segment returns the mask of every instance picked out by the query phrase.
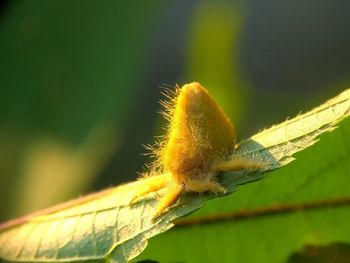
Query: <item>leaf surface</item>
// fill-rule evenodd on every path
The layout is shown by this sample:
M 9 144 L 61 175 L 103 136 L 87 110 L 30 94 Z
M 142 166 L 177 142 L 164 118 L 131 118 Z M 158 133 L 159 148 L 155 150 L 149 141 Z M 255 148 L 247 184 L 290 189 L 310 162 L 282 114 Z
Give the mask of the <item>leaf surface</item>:
M 232 158 L 238 158 L 243 155 L 266 162 L 266 169 L 259 171 L 240 171 L 223 173 L 219 177 L 220 182 L 232 193 L 239 185 L 261 179 L 267 171 L 274 170 L 269 177 L 255 184 L 244 187 L 234 195 L 212 200 L 207 206 L 188 218 L 188 222 L 182 222 L 183 228 L 176 228 L 167 235 L 160 235 L 142 256 L 146 258 L 155 258 L 167 261 L 185 260 L 199 254 L 198 259 L 227 260 L 227 256 L 244 261 L 248 258 L 256 260 L 251 254 L 259 255 L 267 250 L 271 240 L 276 242 L 279 233 L 288 232 L 295 248 L 306 240 L 314 241 L 316 234 L 312 232 L 313 236 L 300 238 L 310 227 L 305 221 L 306 216 L 317 231 L 333 220 L 344 218 L 350 215 L 349 208 L 342 206 L 337 206 L 321 220 L 317 220 L 321 210 L 313 210 L 298 211 L 296 204 L 303 210 L 308 203 L 319 202 L 321 206 L 323 201 L 350 198 L 346 185 L 350 184 L 349 171 L 349 141 L 350 127 L 349 120 L 344 121 L 339 129 L 325 136 L 321 143 L 311 147 L 316 142 L 319 135 L 327 131 L 331 131 L 349 115 L 350 101 L 350 89 L 314 110 L 261 132 L 240 144 Z M 79 262 L 84 261 L 123 262 L 133 259 L 146 248 L 148 239 L 173 227 L 174 220 L 200 208 L 206 200 L 217 196 L 213 194 L 187 194 L 182 196 L 178 203 L 163 216 L 153 223 L 151 219 L 158 201 L 156 195 L 162 195 L 162 190 L 152 193 L 135 202 L 131 202 L 148 179 L 144 179 L 96 193 L 32 215 L 5 223 L 0 228 L 0 257 L 7 262 Z M 290 211 L 297 211 L 287 216 L 277 215 L 281 221 L 269 220 L 269 216 L 255 223 L 258 213 L 270 215 L 263 207 L 279 204 L 290 204 Z M 212 238 L 221 231 L 220 239 L 224 242 L 235 243 L 234 252 L 217 255 L 223 243 Z M 348 241 L 349 229 L 345 224 L 341 231 L 327 230 L 323 236 L 333 236 Z M 229 218 L 251 218 L 247 216 L 237 216 L 238 211 L 259 208 L 263 211 L 249 210 L 253 219 L 236 221 Z M 257 232 L 260 237 L 260 243 L 253 249 L 250 244 L 251 240 Z M 309 147 L 297 156 L 298 161 L 282 169 L 275 170 L 291 162 L 294 154 Z M 200 244 L 203 237 L 209 249 L 198 246 L 198 251 L 190 244 Z M 271 245 L 274 250 L 280 257 L 285 256 L 286 252 Z M 273 238 L 271 234 L 272 229 L 277 237 Z M 214 221 L 214 226 L 204 223 Z M 169 246 L 164 246 L 165 242 L 169 242 Z M 171 245 L 176 243 L 176 249 Z M 209 254 L 212 250 L 217 252 Z
M 161 261 L 184 261 L 190 258 L 192 262 L 287 262 L 294 262 L 295 254 L 308 248 L 320 246 L 329 246 L 340 243 L 346 245 L 350 245 L 350 226 L 348 218 L 350 217 L 350 119 L 343 120 L 340 124 L 341 117 L 330 125 L 326 123 L 313 131 L 311 129 L 311 135 L 325 130 L 332 130 L 337 122 L 339 127 L 330 133 L 322 135 L 319 142 L 293 155 L 296 160 L 281 169 L 271 171 L 266 178 L 255 183 L 240 187 L 235 194 L 211 200 L 201 209 L 191 215 L 176 222 L 176 226 L 165 235 L 160 235 L 151 240 L 150 244 L 146 250 L 138 259 L 152 258 Z M 305 143 L 302 135 L 298 140 L 288 143 L 281 144 L 288 152 L 291 148 L 297 150 L 300 142 Z M 281 158 L 279 166 L 294 160 L 286 154 L 287 158 Z M 316 142 L 307 137 L 306 145 Z M 264 138 L 264 133 L 254 136 L 259 139 Z M 337 251 L 327 257 L 337 258 Z M 349 115 L 348 106 L 344 108 L 345 115 Z M 272 146 L 275 151 L 279 152 L 279 147 Z M 316 114 L 321 118 L 326 115 Z

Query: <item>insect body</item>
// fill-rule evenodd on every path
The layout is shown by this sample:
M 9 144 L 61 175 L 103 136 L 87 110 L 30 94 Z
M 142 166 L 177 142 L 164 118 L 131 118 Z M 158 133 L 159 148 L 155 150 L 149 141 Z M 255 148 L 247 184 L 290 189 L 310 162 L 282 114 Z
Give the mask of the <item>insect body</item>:
M 183 86 L 175 100 L 175 107 L 171 115 L 169 132 L 164 146 L 161 150 L 160 155 L 161 161 L 165 171 L 169 171 L 180 184 L 193 180 L 198 181 L 197 178 L 210 171 L 217 158 L 230 150 L 234 148 L 236 134 L 233 126 L 223 111 L 213 100 L 205 89 L 198 83 L 192 83 Z
M 232 124 L 221 108 L 217 105 L 206 90 L 197 82 L 184 85 L 181 89 L 177 88 L 175 96 L 170 103 L 166 104 L 167 116 L 169 120 L 169 128 L 166 137 L 155 151 L 157 158 L 157 171 L 150 174 L 158 174 L 144 186 L 138 196 L 163 188 L 167 189 L 166 193 L 159 202 L 155 212 L 154 218 L 158 217 L 166 209 L 176 201 L 182 192 L 203 192 L 208 191 L 216 193 L 227 191 L 216 181 L 216 176 L 219 172 L 227 170 L 255 169 L 260 166 L 255 162 L 243 159 L 227 162 L 229 155 L 233 152 L 235 144 L 236 136 L 235 130 Z

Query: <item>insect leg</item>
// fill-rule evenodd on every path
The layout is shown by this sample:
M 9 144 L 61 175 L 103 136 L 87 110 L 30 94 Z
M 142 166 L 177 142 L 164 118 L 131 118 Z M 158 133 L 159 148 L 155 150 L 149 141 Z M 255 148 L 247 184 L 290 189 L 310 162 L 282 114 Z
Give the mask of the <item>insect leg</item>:
M 169 177 L 171 176 L 168 172 L 164 174 L 150 176 L 140 180 L 143 183 L 137 189 L 130 203 L 133 203 L 138 199 L 149 193 L 154 192 L 167 186 L 169 181 Z
M 180 195 L 183 190 L 183 185 L 175 183 L 171 183 L 173 184 L 168 185 L 167 190 L 168 190 L 166 194 L 160 199 L 156 208 L 152 219 L 153 221 L 159 217 L 166 209 L 177 201 Z
M 221 160 L 215 163 L 212 168 L 211 170 L 214 172 L 232 171 L 245 170 L 262 170 L 266 169 L 267 164 L 261 161 L 259 161 L 247 156 L 235 156 L 228 160 Z

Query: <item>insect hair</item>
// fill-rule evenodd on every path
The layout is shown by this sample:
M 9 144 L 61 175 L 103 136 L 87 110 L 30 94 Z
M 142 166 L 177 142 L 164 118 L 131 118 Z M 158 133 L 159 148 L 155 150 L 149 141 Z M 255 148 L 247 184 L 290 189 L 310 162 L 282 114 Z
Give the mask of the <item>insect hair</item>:
M 150 163 L 146 164 L 147 173 L 143 174 L 143 178 L 154 174 L 158 174 L 164 172 L 164 168 L 162 164 L 162 159 L 163 153 L 169 137 L 169 133 L 171 126 L 171 121 L 174 115 L 174 111 L 176 106 L 178 96 L 181 90 L 178 84 L 175 85 L 175 90 L 173 86 L 164 83 L 161 87 L 163 89 L 161 93 L 163 98 L 158 101 L 162 107 L 158 113 L 167 121 L 166 125 L 161 129 L 165 130 L 165 134 L 160 136 L 155 136 L 155 143 L 153 144 L 143 145 L 147 151 L 146 155 L 150 156 L 152 160 Z

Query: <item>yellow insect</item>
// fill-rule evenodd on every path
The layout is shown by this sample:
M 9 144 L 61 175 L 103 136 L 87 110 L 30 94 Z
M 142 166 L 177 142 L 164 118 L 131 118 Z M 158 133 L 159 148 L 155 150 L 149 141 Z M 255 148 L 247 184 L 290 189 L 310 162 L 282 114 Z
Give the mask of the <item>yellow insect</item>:
M 170 102 L 165 103 L 166 110 L 165 114 L 169 122 L 168 131 L 164 139 L 160 142 L 158 147 L 154 150 L 157 160 L 154 165 L 153 171 L 145 176 L 154 176 L 154 180 L 147 180 L 147 182 L 136 196 L 136 198 L 148 193 L 164 188 L 166 188 L 165 195 L 162 196 L 154 213 L 154 218 L 158 217 L 169 207 L 176 202 L 178 198 L 182 193 L 189 192 L 197 192 L 199 193 L 208 191 L 216 193 L 223 193 L 227 191 L 216 181 L 216 175 L 221 172 L 226 171 L 249 169 L 258 169 L 263 167 L 264 165 L 253 160 L 243 158 L 235 159 L 229 158 L 235 149 L 236 133 L 234 127 L 224 112 L 215 102 L 204 88 L 197 82 L 184 85 L 182 88 L 176 88 L 175 95 Z

